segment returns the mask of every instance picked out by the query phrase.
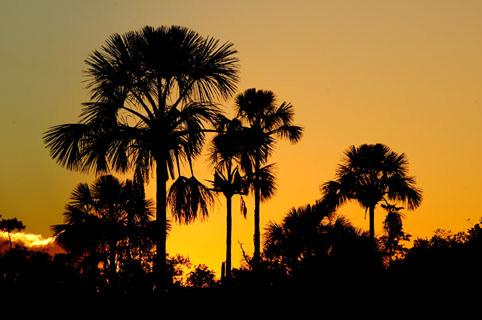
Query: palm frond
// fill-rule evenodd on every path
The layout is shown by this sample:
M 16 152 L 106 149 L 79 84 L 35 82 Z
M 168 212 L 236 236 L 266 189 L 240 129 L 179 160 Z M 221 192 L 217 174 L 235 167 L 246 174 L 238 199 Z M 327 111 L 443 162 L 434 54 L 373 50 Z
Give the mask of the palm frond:
M 192 222 L 198 217 L 205 218 L 208 216 L 208 207 L 212 205 L 214 201 L 214 198 L 209 189 L 200 182 L 194 177 L 189 178 L 182 176 L 176 179 L 169 190 L 168 197 L 168 203 L 171 213 L 177 222 L 188 224 Z
M 291 126 L 294 119 L 294 107 L 288 102 L 283 102 L 278 106 L 274 106 L 269 110 L 265 113 L 263 118 L 264 126 L 267 130 L 273 130 L 279 127 L 284 126 Z
M 420 206 L 423 198 L 421 189 L 417 188 L 415 184 L 415 178 L 403 176 L 397 174 L 392 176 L 388 180 L 387 184 L 388 186 L 387 195 L 389 199 L 399 201 L 406 203 L 409 210 L 412 210 Z
M 55 126 L 48 129 L 43 138 L 46 145 L 50 152 L 51 157 L 60 165 L 70 170 L 83 170 L 82 159 L 83 147 L 87 144 L 90 136 L 91 128 L 87 124 L 67 124 Z
M 219 96 L 225 99 L 232 95 L 237 88 L 239 63 L 239 59 L 236 57 L 237 51 L 232 43 L 226 42 L 221 44 L 219 40 L 209 37 L 204 40 L 195 53 L 194 59 L 197 63 L 193 64 L 193 68 L 190 70 L 189 75 L 194 81 L 194 90 L 195 96 L 199 97 L 201 101 L 209 101 Z
M 261 168 L 258 172 L 258 181 L 260 189 L 261 201 L 265 201 L 271 198 L 275 193 L 277 189 L 276 184 L 276 179 L 274 171 L 275 171 L 275 164 L 270 164 Z
M 321 203 L 324 207 L 329 208 L 330 211 L 334 211 L 337 208 L 346 202 L 350 197 L 343 191 L 343 186 L 340 182 L 336 181 L 328 181 L 321 186 L 321 190 L 323 195 L 321 201 Z
M 91 193 L 89 185 L 85 183 L 79 183 L 75 188 L 71 195 L 71 198 L 69 204 L 73 206 L 73 207 L 80 208 L 87 206 L 91 206 L 95 205 L 95 203 Z
M 238 117 L 242 118 L 247 120 L 249 124 L 253 124 L 262 119 L 264 115 L 271 113 L 274 109 L 274 105 L 276 101 L 276 97 L 272 91 L 258 90 L 254 88 L 250 88 L 241 93 L 237 95 L 235 101 L 235 105 Z
M 303 128 L 299 126 L 291 125 L 281 125 L 276 131 L 277 135 L 282 138 L 288 139 L 291 143 L 296 143 L 300 141 L 302 137 L 303 133 Z
M 242 215 L 246 220 L 247 217 L 247 209 L 248 211 L 246 203 L 243 197 L 241 195 L 240 200 L 240 211 Z

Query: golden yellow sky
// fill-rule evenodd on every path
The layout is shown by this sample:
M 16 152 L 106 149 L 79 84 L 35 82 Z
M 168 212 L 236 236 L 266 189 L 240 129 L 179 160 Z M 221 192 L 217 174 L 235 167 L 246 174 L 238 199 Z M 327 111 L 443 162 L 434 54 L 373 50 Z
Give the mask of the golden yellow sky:
M 241 62 L 240 91 L 250 87 L 273 90 L 281 99 L 291 101 L 296 109 L 296 122 L 305 127 L 305 135 L 300 144 L 279 143 L 274 160 L 278 165 L 278 192 L 275 198 L 262 206 L 262 225 L 270 220 L 279 221 L 291 207 L 313 202 L 320 197 L 319 184 L 334 177 L 334 172 L 345 148 L 352 144 L 380 142 L 408 155 L 410 170 L 424 191 L 424 202 L 420 208 L 406 215 L 406 230 L 416 236 L 428 236 L 438 227 L 457 231 L 472 226 L 482 215 L 479 204 L 482 186 L 482 1 L 459 0 L 367 1 L 254 1 L 95 1 L 27 1 L 3 0 L 0 13 L 0 86 L 1 90 L 0 157 L 0 213 L 23 220 L 29 232 L 50 235 L 49 225 L 62 222 L 63 207 L 73 187 L 80 182 L 93 180 L 92 176 L 69 172 L 51 160 L 41 141 L 42 133 L 51 125 L 77 121 L 81 103 L 87 100 L 88 94 L 82 82 L 83 61 L 92 50 L 99 48 L 111 33 L 137 29 L 145 25 L 183 25 L 205 34 L 236 44 Z M 189 255 L 195 263 L 203 262 L 218 270 L 224 255 L 224 202 L 221 197 L 208 222 L 175 227 L 168 240 L 169 252 Z M 233 251 L 235 267 L 240 259 L 239 241 L 243 244 L 248 253 L 252 252 L 252 217 L 245 220 L 236 211 L 234 217 Z M 367 229 L 364 211 L 356 205 L 347 205 L 340 210 L 358 226 Z M 198 173 L 208 180 L 210 173 L 201 159 L 197 164 Z M 382 210 L 378 210 L 377 230 L 381 231 Z M 226 101 L 226 109 L 232 111 L 232 101 Z M 152 184 L 148 189 L 151 197 L 155 188 Z

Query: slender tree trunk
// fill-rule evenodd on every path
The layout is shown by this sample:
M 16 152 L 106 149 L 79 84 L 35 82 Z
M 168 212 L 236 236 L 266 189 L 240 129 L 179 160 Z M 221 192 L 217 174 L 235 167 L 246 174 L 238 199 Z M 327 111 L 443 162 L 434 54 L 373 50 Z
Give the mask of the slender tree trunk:
M 127 260 L 129 271 L 132 266 L 132 255 L 133 243 L 132 245 L 133 237 L 133 221 L 132 212 L 129 211 L 128 214 L 127 228 L 128 238 L 128 245 Z
M 231 280 L 231 258 L 232 230 L 232 197 L 230 196 L 226 196 L 227 211 L 226 220 L 226 262 L 225 271 L 226 279 L 226 283 L 229 287 Z
M 226 275 L 225 268 L 226 264 L 224 260 L 221 264 L 221 283 L 225 283 Z
M 156 254 L 154 264 L 154 269 L 157 279 L 157 291 L 160 292 L 167 290 L 167 253 L 166 248 L 167 230 L 167 226 L 166 222 L 167 218 L 167 214 L 166 210 L 167 204 L 167 170 L 165 161 L 162 160 L 162 157 L 156 157 L 156 222 L 159 232 L 159 237 L 157 237 L 156 246 Z
M 116 246 L 114 241 L 113 240 L 110 244 L 109 261 L 110 284 L 111 291 L 112 290 L 113 290 L 115 286 L 114 281 L 115 283 L 116 267 Z
M 89 289 L 92 290 L 93 296 L 97 295 L 97 269 L 98 265 L 97 256 L 95 249 L 90 250 L 89 260 L 89 264 L 90 264 L 88 272 L 88 283 L 90 287 Z
M 369 228 L 370 239 L 373 240 L 375 239 L 375 223 L 374 219 L 375 211 L 375 206 L 373 205 L 369 207 L 369 216 L 370 230 Z
M 255 267 L 259 265 L 260 259 L 260 191 L 259 178 L 260 162 L 259 155 L 260 154 L 256 153 L 255 166 L 255 173 L 254 190 L 255 194 L 254 221 L 254 249 L 253 262 Z
M 12 248 L 12 243 L 11 236 L 10 232 L 8 232 L 9 244 L 9 249 L 11 252 Z

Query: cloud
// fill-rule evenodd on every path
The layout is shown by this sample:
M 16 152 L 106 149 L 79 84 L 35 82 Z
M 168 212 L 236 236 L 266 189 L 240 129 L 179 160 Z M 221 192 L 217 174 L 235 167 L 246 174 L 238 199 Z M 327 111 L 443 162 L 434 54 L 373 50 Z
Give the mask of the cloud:
M 17 245 L 24 246 L 32 250 L 45 251 L 52 255 L 63 252 L 63 251 L 55 242 L 53 237 L 44 237 L 39 234 L 26 233 L 22 232 L 18 232 L 16 233 L 12 233 L 10 234 L 13 245 Z M 8 247 L 8 243 L 9 239 L 8 234 L 4 232 L 0 232 L 0 251 L 2 251 Z

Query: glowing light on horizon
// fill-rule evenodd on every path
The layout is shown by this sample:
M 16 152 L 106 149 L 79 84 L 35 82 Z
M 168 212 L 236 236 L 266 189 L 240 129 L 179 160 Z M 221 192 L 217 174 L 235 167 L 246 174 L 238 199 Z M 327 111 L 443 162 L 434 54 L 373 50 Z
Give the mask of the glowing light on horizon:
M 49 237 L 45 238 L 39 234 L 35 234 L 20 232 L 15 233 L 11 233 L 10 236 L 13 243 L 19 243 L 24 245 L 30 248 L 47 247 L 55 241 L 54 237 Z M 8 241 L 9 237 L 8 238 L 8 233 L 4 232 L 0 232 L 0 239 Z

